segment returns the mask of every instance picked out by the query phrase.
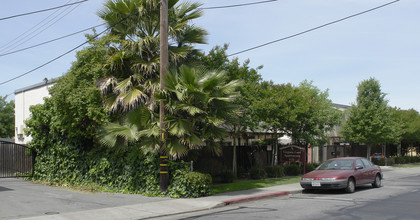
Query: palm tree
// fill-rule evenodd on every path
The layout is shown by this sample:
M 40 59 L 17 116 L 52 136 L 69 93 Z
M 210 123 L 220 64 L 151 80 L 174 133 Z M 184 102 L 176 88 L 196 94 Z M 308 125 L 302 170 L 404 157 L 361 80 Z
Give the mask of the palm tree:
M 233 103 L 238 94 L 235 89 L 242 84 L 239 80 L 229 80 L 225 72 L 212 71 L 208 71 L 201 69 L 195 69 L 182 66 L 179 71 L 171 70 L 164 81 L 167 91 L 161 91 L 156 96 L 157 100 L 164 99 L 166 106 L 167 114 L 165 118 L 165 122 L 168 128 L 166 140 L 163 147 L 171 158 L 179 158 L 183 156 L 190 150 L 205 147 L 216 153 L 220 153 L 220 146 L 217 141 L 224 138 L 227 132 L 224 124 L 226 119 L 238 113 L 238 106 Z M 120 124 L 110 124 L 105 127 L 105 132 L 102 138 L 103 143 L 110 146 L 118 143 L 118 139 L 122 139 L 126 143 L 131 141 L 136 143 L 145 150 L 159 150 L 155 148 L 159 142 L 159 137 L 160 131 L 158 123 L 151 116 L 154 112 L 148 112 L 147 108 L 142 108 L 144 117 L 140 119 L 132 117 L 128 114 L 127 120 Z M 136 117 L 141 117 L 139 113 Z
M 112 111 L 128 111 L 135 108 L 140 105 L 147 105 L 149 108 L 154 109 L 155 102 L 152 95 L 157 89 L 157 85 L 159 74 L 159 0 L 108 0 L 104 5 L 104 9 L 99 11 L 98 14 L 111 28 L 108 36 L 109 44 L 106 69 L 110 71 L 111 75 L 103 78 L 99 83 L 102 91 L 106 98 L 106 105 Z M 169 23 L 169 56 L 172 65 L 180 66 L 189 57 L 197 53 L 193 46 L 195 44 L 205 43 L 205 37 L 207 34 L 205 30 L 190 24 L 192 20 L 201 16 L 202 12 L 199 8 L 200 4 L 186 2 L 181 4 L 179 0 L 170 0 L 168 5 L 169 11 L 168 17 Z

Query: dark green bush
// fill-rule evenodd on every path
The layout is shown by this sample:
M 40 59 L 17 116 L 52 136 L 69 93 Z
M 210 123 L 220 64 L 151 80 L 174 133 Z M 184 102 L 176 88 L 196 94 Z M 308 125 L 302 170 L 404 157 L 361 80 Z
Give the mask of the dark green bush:
M 301 167 L 297 164 L 288 164 L 290 165 L 285 165 L 284 167 L 284 171 L 286 176 L 297 176 L 301 174 L 302 172 L 302 171 Z
M 174 175 L 168 189 L 168 196 L 175 198 L 195 198 L 205 196 L 211 195 L 210 185 L 212 184 L 212 177 L 208 174 L 204 174 L 197 172 L 193 172 L 182 170 L 177 170 Z
M 258 166 L 255 166 L 250 169 L 250 178 L 253 179 L 262 179 L 266 177 L 266 173 L 264 169 L 263 168 Z
M 372 158 L 372 163 L 374 163 L 376 165 L 381 166 L 385 166 L 385 159 L 383 158 Z
M 316 167 L 320 164 L 309 163 L 307 164 L 306 165 L 306 173 L 310 172 L 316 169 Z
M 284 175 L 284 168 L 282 166 L 278 165 L 274 166 L 269 166 L 265 167 L 265 171 L 267 175 L 267 177 L 272 178 L 276 178 L 285 176 Z

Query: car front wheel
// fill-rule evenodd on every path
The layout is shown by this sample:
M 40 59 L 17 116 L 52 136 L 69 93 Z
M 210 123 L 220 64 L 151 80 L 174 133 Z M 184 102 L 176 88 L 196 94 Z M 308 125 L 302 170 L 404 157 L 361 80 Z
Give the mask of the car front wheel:
M 373 183 L 372 182 L 372 186 L 373 188 L 377 188 L 381 187 L 381 178 L 379 174 L 377 174 Z
M 355 192 L 355 182 L 353 178 L 349 178 L 347 186 L 345 189 L 345 190 L 347 193 L 351 193 Z

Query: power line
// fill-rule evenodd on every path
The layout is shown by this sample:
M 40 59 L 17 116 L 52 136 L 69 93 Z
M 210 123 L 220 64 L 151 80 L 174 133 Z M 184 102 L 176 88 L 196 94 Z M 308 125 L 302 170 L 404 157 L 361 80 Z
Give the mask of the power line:
M 70 6 L 75 4 L 79 4 L 87 1 L 89 0 L 83 0 L 81 1 L 72 3 L 59 6 L 51 8 L 35 11 L 21 14 L 11 16 L 2 18 L 0 18 L 0 22 L 2 20 L 5 20 L 17 17 L 29 15 L 43 12 L 57 9 L 64 7 Z
M 263 1 L 257 2 L 247 3 L 232 5 L 222 6 L 206 7 L 198 8 L 201 9 L 205 10 L 212 9 L 221 9 L 226 8 L 239 7 L 252 5 L 268 3 L 274 2 L 279 0 L 265 0 L 267 1 Z
M 376 7 L 368 10 L 351 15 L 334 21 L 315 27 L 289 36 L 279 39 L 266 43 L 250 48 L 231 54 L 227 55 L 227 57 L 233 56 L 239 54 L 246 52 L 263 47 L 274 43 L 282 41 L 305 34 L 312 31 L 331 25 L 348 19 L 367 13 L 395 3 L 401 0 L 396 0 L 391 2 L 390 2 Z
M 61 10 L 57 10 L 52 13 L 42 20 L 35 25 L 4 45 L 0 47 L 0 50 L 7 52 L 15 48 L 17 48 L 13 46 L 20 43 L 18 42 L 21 41 L 25 39 L 46 25 L 47 25 L 55 19 L 69 9 L 67 8 L 62 11 Z M 68 3 L 72 1 L 73 0 L 70 0 L 65 3 Z M 55 17 L 52 17 L 53 15 L 55 15 Z M 52 18 L 50 20 L 50 16 Z M 10 49 L 8 48 L 13 47 Z
M 98 25 L 79 31 L 57 38 L 41 43 L 31 46 L 17 50 L 8 52 L 6 53 L 0 54 L 0 57 L 12 54 L 30 49 L 46 44 L 59 40 L 66 38 L 73 35 L 78 34 L 91 29 L 94 28 L 105 25 L 107 23 L 103 23 L 103 24 Z M 235 5 L 221 6 L 211 7 L 199 8 L 204 10 L 209 9 L 218 9 L 234 7 L 247 6 L 256 4 L 271 3 L 269 2 L 279 1 L 277 0 L 270 0 L 266 1 L 249 3 Z M 18 45 L 18 46 L 24 43 L 24 42 Z M 24 41 L 27 42 L 27 41 L 28 40 Z M 69 5 L 71 4 L 66 4 Z
M 79 45 L 72 49 L 59 56 L 31 70 L 17 76 L 13 78 L 0 83 L 0 85 L 3 85 L 7 83 L 17 79 L 24 76 L 41 68 L 53 62 L 70 53 L 88 43 L 99 36 L 115 26 L 116 25 L 127 19 L 129 17 L 138 14 L 138 12 L 128 15 L 117 22 L 110 26 L 106 29 L 98 34 L 97 34 L 92 38 Z
M 26 50 L 30 49 L 46 44 L 59 40 L 75 35 L 92 29 L 98 27 L 105 25 L 107 23 L 103 23 L 92 27 L 81 30 L 67 35 L 60 37 L 34 45 L 24 48 L 17 50 L 2 54 L 0 54 L 0 57 L 12 54 Z
M 18 44 L 12 48 L 4 52 L 9 52 L 15 48 L 16 48 L 32 39 L 40 34 L 55 24 L 73 11 L 78 7 L 81 5 L 77 5 L 71 9 L 63 15 L 54 21 L 53 20 L 53 19 L 57 18 L 60 14 L 59 14 L 49 21 L 43 25 L 39 28 L 38 28 L 39 31 L 35 30 L 25 37 L 24 37 L 20 43 L 16 42 Z M 39 30 L 41 28 L 45 26 L 45 25 L 49 25 L 47 26 L 41 30 Z M 64 13 L 69 8 L 67 8 L 62 12 Z M 29 38 L 25 40 L 26 37 L 30 37 Z M 53 21 L 50 25 L 49 23 L 52 21 Z M 30 34 L 33 34 L 31 37 Z

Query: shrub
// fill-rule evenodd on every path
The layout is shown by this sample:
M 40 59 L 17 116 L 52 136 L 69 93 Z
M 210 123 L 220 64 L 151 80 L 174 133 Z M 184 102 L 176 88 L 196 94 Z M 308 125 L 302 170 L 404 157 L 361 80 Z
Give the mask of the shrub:
M 306 173 L 310 172 L 314 170 L 315 170 L 318 165 L 318 164 L 317 164 L 310 163 L 306 164 Z
M 261 179 L 266 177 L 266 173 L 264 169 L 258 166 L 255 166 L 250 169 L 250 178 L 253 179 Z
M 265 171 L 267 175 L 267 177 L 272 178 L 276 178 L 285 176 L 284 175 L 284 168 L 282 166 L 278 165 L 274 166 L 269 166 L 265 167 Z
M 379 166 L 385 166 L 385 162 L 386 162 L 384 158 L 373 158 L 372 161 L 373 163 Z
M 297 176 L 301 174 L 302 172 L 302 171 L 301 167 L 297 164 L 288 164 L 290 165 L 285 165 L 284 167 L 284 171 L 286 176 Z
M 193 172 L 182 170 L 177 170 L 175 173 L 170 185 L 168 188 L 168 196 L 175 198 L 195 198 L 203 196 L 207 196 L 211 194 L 210 186 L 212 182 L 212 179 L 210 175 L 197 172 Z

